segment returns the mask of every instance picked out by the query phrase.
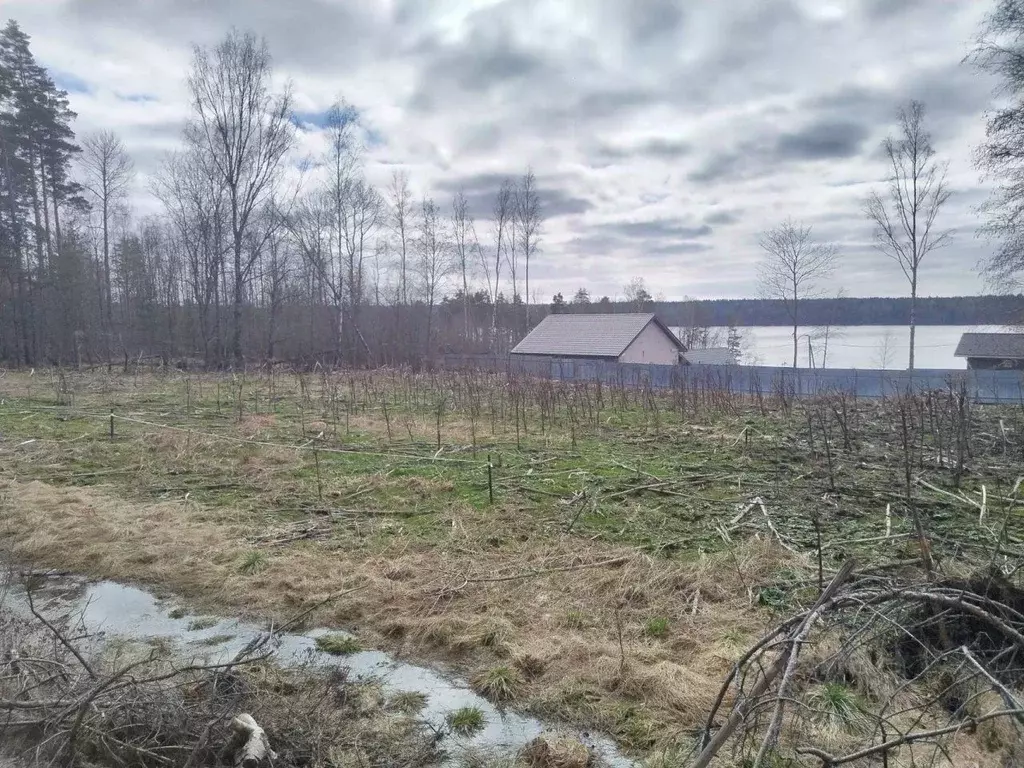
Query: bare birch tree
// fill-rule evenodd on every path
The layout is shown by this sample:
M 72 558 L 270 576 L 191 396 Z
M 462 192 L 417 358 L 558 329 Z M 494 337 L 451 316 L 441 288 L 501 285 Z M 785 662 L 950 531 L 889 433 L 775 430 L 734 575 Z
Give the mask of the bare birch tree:
M 362 359 L 362 353 L 355 350 L 360 349 L 370 356 L 372 352 L 360 328 L 360 317 L 364 294 L 364 278 L 367 254 L 376 246 L 376 236 L 385 218 L 386 204 L 382 196 L 368 181 L 361 177 L 353 180 L 345 199 L 346 208 L 341 220 L 344 228 L 341 233 L 345 256 L 345 265 L 347 276 L 347 289 L 345 293 L 351 329 L 349 340 L 350 355 L 354 359 Z
M 505 260 L 508 267 L 510 283 L 511 284 L 512 320 L 514 326 L 518 326 L 517 310 L 521 297 L 519 290 L 519 202 L 519 190 L 517 185 L 511 188 L 511 212 L 508 218 L 505 233 Z M 519 329 L 515 328 L 517 334 Z
M 402 171 L 395 171 L 392 176 L 391 184 L 388 190 L 388 201 L 391 207 L 390 216 L 391 229 L 396 239 L 395 245 L 398 262 L 398 287 L 400 304 L 408 305 L 408 251 L 410 243 L 411 227 L 412 199 L 407 174 Z
M 105 130 L 86 137 L 83 141 L 83 150 L 81 161 L 84 172 L 83 185 L 93 201 L 100 223 L 103 272 L 103 301 L 107 335 L 111 333 L 113 325 L 113 294 L 110 262 L 112 218 L 114 209 L 125 201 L 135 175 L 134 164 L 121 139 L 111 131 Z M 110 349 L 108 336 L 108 358 Z
M 426 308 L 426 356 L 429 361 L 433 347 L 433 321 L 434 309 L 452 265 L 451 254 L 451 242 L 438 207 L 432 198 L 423 199 L 418 242 L 419 257 L 418 268 L 422 298 Z
M 232 31 L 212 50 L 196 46 L 193 55 L 192 68 L 188 81 L 193 116 L 186 129 L 186 141 L 207 155 L 218 180 L 225 188 L 232 248 L 233 286 L 232 298 L 233 318 L 231 352 L 236 365 L 243 365 L 242 316 L 245 284 L 257 254 L 243 255 L 246 236 L 254 213 L 270 200 L 281 173 L 283 161 L 293 144 L 290 87 L 279 93 L 272 92 L 272 61 L 265 42 L 248 33 Z
M 526 173 L 521 178 L 517 196 L 517 212 L 520 247 L 524 260 L 525 278 L 526 314 L 526 326 L 530 327 L 530 267 L 531 261 L 538 249 L 542 219 L 540 200 L 536 185 L 536 179 L 532 169 L 528 168 Z
M 890 172 L 884 199 L 877 191 L 873 192 L 866 206 L 866 216 L 873 222 L 876 248 L 897 263 L 910 285 L 909 348 L 909 369 L 915 369 L 916 304 L 921 264 L 930 252 L 949 243 L 953 230 L 936 230 L 934 226 L 939 213 L 951 194 L 946 182 L 948 162 L 936 162 L 929 134 L 924 126 L 925 105 L 918 101 L 912 101 L 899 112 L 900 134 L 897 138 L 887 137 L 883 144 Z
M 494 241 L 493 272 L 486 260 L 482 258 L 484 268 L 487 279 L 492 308 L 491 335 L 492 345 L 496 339 L 499 302 L 501 267 L 504 253 L 507 248 L 507 240 L 511 221 L 514 215 L 514 189 L 511 181 L 506 179 L 502 183 L 494 201 L 492 222 Z
M 624 298 L 631 312 L 646 312 L 653 300 L 653 298 L 647 289 L 646 284 L 643 278 L 639 276 L 634 276 L 623 288 Z
M 473 252 L 479 255 L 480 250 L 475 231 L 473 219 L 464 193 L 460 190 L 453 198 L 451 222 L 451 238 L 455 267 L 461 279 L 464 327 L 464 338 L 468 340 L 470 336 L 470 277 L 474 269 L 472 257 Z
M 325 238 L 326 253 L 321 255 L 319 264 L 326 257 L 327 269 L 320 268 L 322 276 L 328 280 L 334 299 L 337 315 L 337 337 L 340 345 L 347 341 L 347 329 L 345 325 L 346 306 L 351 320 L 353 288 L 351 280 L 355 278 L 355 266 L 345 245 L 345 234 L 348 224 L 349 207 L 359 173 L 357 152 L 352 135 L 355 123 L 355 112 L 342 102 L 336 102 L 328 111 L 326 121 L 328 144 L 326 163 L 328 174 L 324 195 L 328 211 L 326 218 L 327 234 Z M 346 351 L 348 358 L 353 357 L 350 344 Z M 354 295 L 358 296 L 362 292 L 357 290 Z M 351 264 L 352 270 L 346 269 Z
M 811 227 L 788 220 L 780 225 L 766 232 L 761 236 L 759 244 L 765 255 L 759 267 L 758 280 L 760 291 L 763 298 L 782 301 L 793 328 L 793 368 L 798 367 L 798 339 L 800 302 L 814 295 L 821 281 L 828 278 L 835 270 L 838 258 L 838 249 L 834 244 L 814 242 Z

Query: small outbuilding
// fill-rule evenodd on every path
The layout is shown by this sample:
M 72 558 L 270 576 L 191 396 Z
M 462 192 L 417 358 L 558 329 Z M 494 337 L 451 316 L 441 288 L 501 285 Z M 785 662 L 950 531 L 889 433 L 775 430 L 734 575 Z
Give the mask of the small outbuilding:
M 695 348 L 687 350 L 683 355 L 683 363 L 691 365 L 734 365 L 739 363 L 733 350 L 727 347 L 710 347 L 698 349 Z
M 627 363 L 641 363 L 671 365 L 678 364 L 685 347 L 676 335 L 652 313 L 625 313 L 621 314 L 552 314 L 547 316 L 521 341 L 511 351 L 511 355 L 610 360 Z
M 1020 370 L 1024 369 L 1024 333 L 963 333 L 954 354 L 967 359 L 967 368 L 972 369 L 997 369 Z

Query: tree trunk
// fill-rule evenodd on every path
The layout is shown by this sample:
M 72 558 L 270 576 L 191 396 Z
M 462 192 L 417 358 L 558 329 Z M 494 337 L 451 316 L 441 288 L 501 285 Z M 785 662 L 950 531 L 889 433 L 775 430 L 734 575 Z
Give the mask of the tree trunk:
M 241 370 L 244 364 L 244 359 L 242 347 L 242 313 L 243 291 L 243 276 L 241 258 L 242 245 L 240 235 L 236 235 L 234 251 L 234 290 L 232 314 L 233 318 L 232 341 L 232 355 L 236 368 Z
M 526 246 L 525 263 L 525 294 L 524 298 L 525 304 L 525 315 L 526 331 L 530 331 L 530 304 L 529 281 L 529 245 Z
M 794 369 L 798 367 L 798 325 L 794 322 L 793 331 L 793 361 L 792 365 Z
M 911 288 L 910 314 L 909 321 L 909 370 L 914 370 L 915 366 L 915 348 L 916 326 L 916 306 L 917 284 L 917 272 L 915 268 L 912 273 Z
M 464 340 L 468 345 L 469 335 L 469 306 L 468 281 L 465 262 L 463 257 L 462 266 L 463 290 L 464 329 Z M 463 349 L 464 352 L 469 350 Z
M 35 236 L 34 240 L 37 262 L 37 274 L 41 280 L 44 271 L 45 263 L 45 256 L 43 238 L 43 227 L 40 209 L 39 192 L 36 179 L 33 173 L 29 183 L 31 202 L 33 211 L 34 231 Z
M 53 243 L 51 235 L 49 209 L 50 201 L 47 191 L 47 181 L 44 162 L 40 154 L 39 166 L 40 176 L 40 183 L 42 194 L 42 208 L 46 250 L 48 260 L 52 262 L 54 256 L 53 247 Z
M 425 361 L 428 366 L 431 362 L 432 358 L 432 348 L 431 344 L 432 330 L 433 308 L 434 300 L 432 288 L 426 306 L 427 313 L 426 330 Z
M 798 320 L 799 306 L 799 291 L 795 273 L 794 275 L 791 275 L 793 288 L 793 310 L 792 314 L 793 326 L 793 367 L 795 370 L 798 366 L 798 332 L 799 324 Z

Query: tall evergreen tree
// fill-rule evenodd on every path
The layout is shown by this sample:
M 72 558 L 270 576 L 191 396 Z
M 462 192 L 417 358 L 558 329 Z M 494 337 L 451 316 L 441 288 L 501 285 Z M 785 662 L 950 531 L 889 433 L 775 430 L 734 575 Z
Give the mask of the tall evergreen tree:
M 71 160 L 78 151 L 71 126 L 76 114 L 70 110 L 66 92 L 57 88 L 53 81 L 31 54 L 29 38 L 14 21 L 9 21 L 0 33 L 0 224 L 0 270 L 15 303 L 12 319 L 20 337 L 22 356 L 27 363 L 36 355 L 41 342 L 38 318 L 47 299 L 55 300 L 44 291 L 51 282 L 48 273 L 50 263 L 61 245 L 61 214 L 66 208 L 83 206 L 79 187 L 71 178 Z

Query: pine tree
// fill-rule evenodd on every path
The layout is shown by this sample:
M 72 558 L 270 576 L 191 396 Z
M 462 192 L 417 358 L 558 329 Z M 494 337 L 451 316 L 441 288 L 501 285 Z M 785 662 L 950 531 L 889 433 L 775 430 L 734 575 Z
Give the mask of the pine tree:
M 30 39 L 13 20 L 0 31 L 0 193 L 2 204 L 0 235 L 6 258 L 1 262 L 9 284 L 16 286 L 16 322 L 19 326 L 24 360 L 30 363 L 37 350 L 45 306 L 44 288 L 49 284 L 48 269 L 61 243 L 61 213 L 67 206 L 84 207 L 78 185 L 71 180 L 70 169 L 73 156 L 78 150 L 71 125 L 76 115 L 70 110 L 66 92 L 58 89 L 44 69 L 36 63 L 30 49 Z M 30 266 L 29 255 L 34 254 L 36 262 Z

